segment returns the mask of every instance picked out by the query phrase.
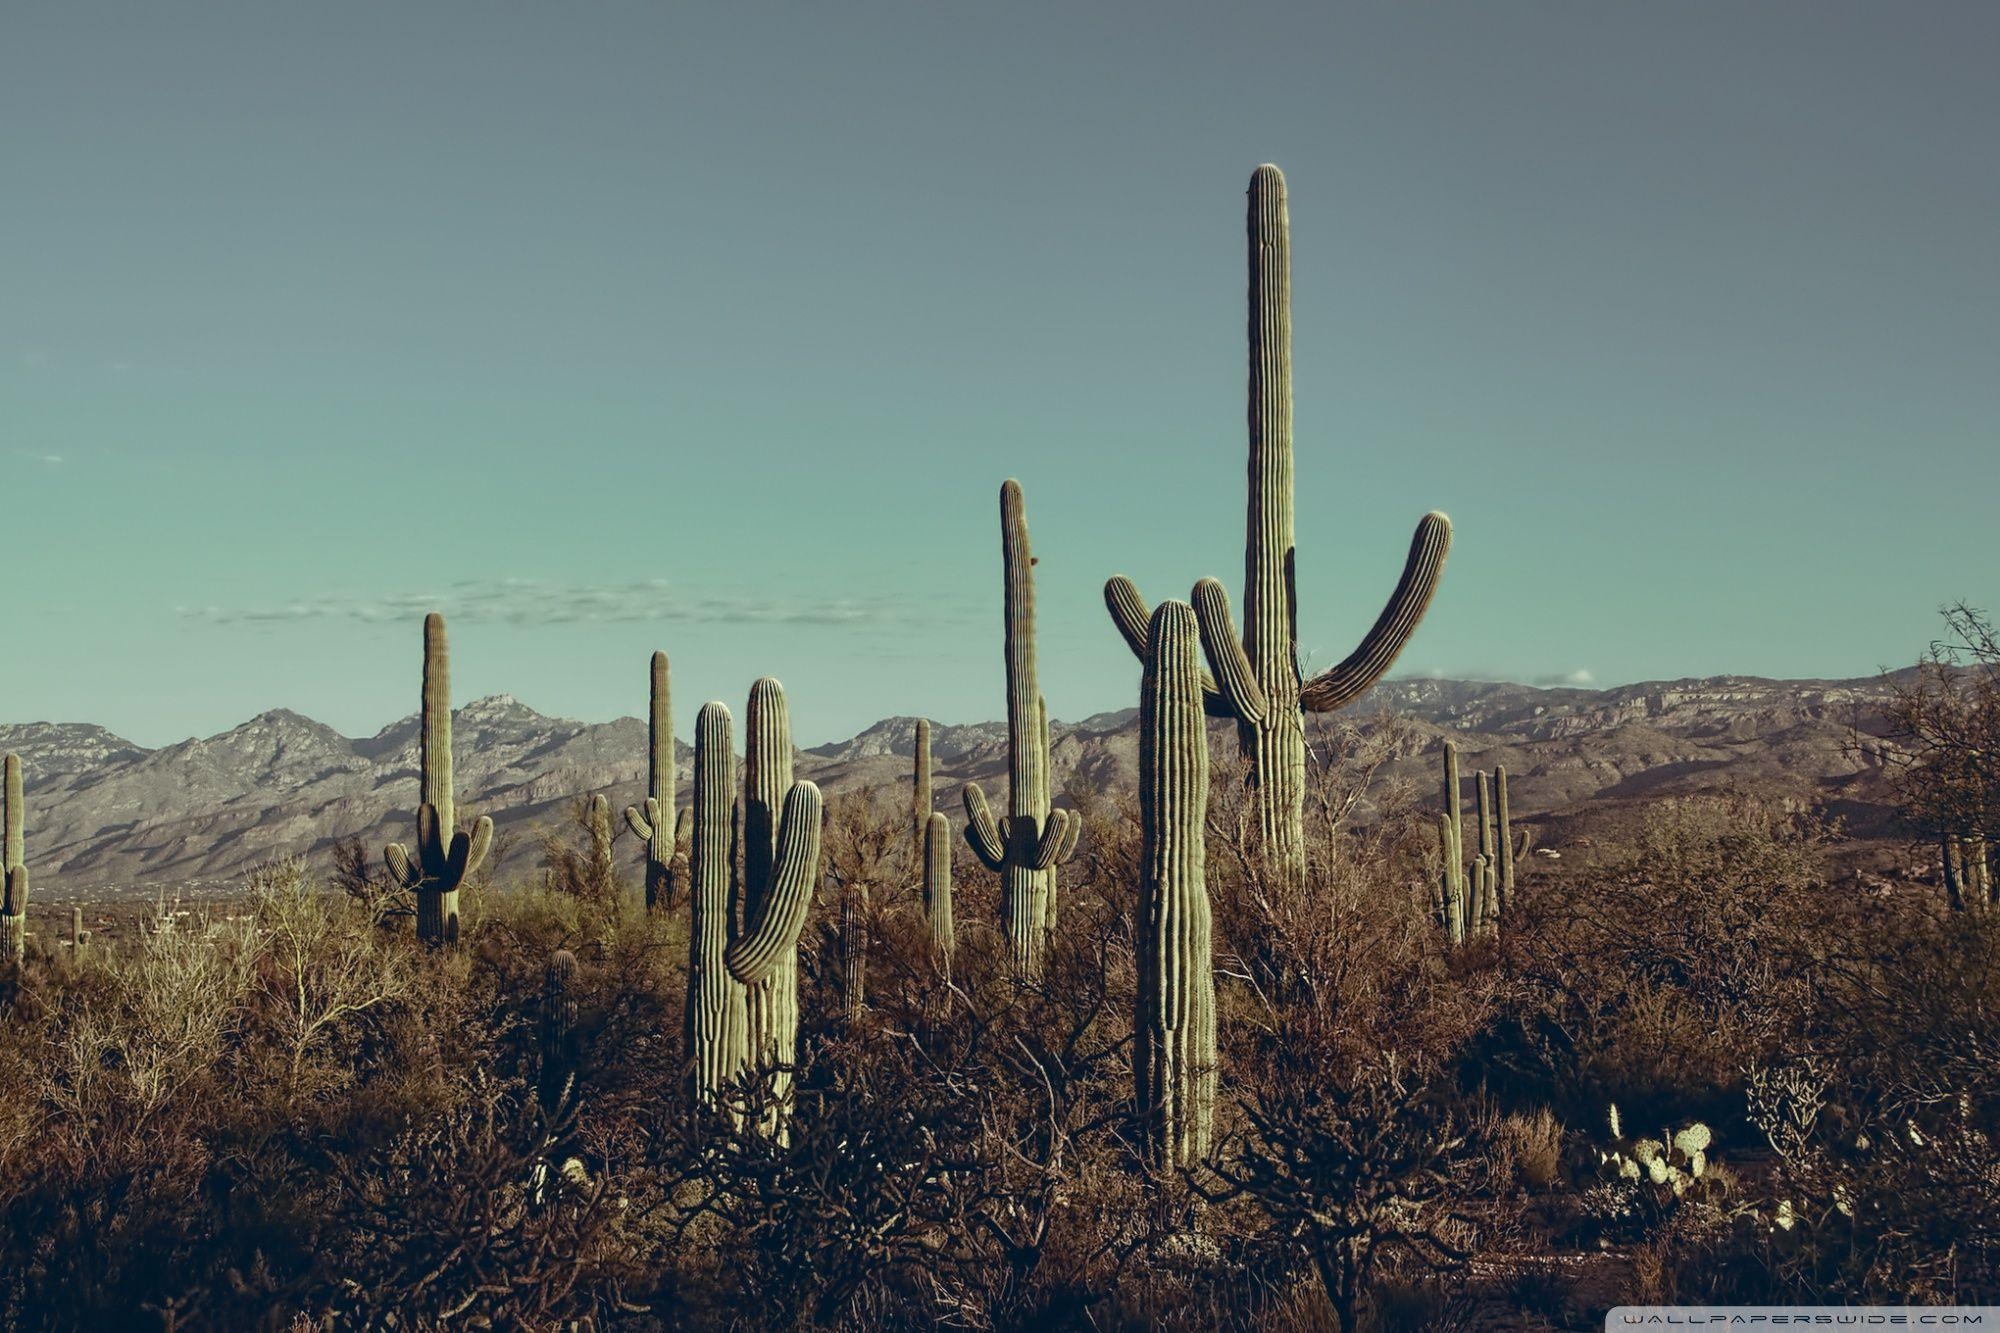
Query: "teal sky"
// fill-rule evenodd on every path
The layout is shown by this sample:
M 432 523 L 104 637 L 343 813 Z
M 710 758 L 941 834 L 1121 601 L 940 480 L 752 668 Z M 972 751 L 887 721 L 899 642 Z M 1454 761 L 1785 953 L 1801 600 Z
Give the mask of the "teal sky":
M 1915 657 L 1950 599 L 2000 609 L 1993 500 L 2000 477 L 2000 6 L 1824 3 L 1221 5 L 224 4 L 7 4 L 0 54 L 0 720 L 93 720 L 148 745 L 215 731 L 280 705 L 362 734 L 414 709 L 422 611 L 451 617 L 457 697 L 509 691 L 544 711 L 592 719 L 643 712 L 648 652 L 670 652 L 683 733 L 704 698 L 740 703 L 760 673 L 785 680 L 802 744 L 837 738 L 892 712 L 963 722 L 1002 714 L 998 485 L 1023 481 L 1038 555 L 1044 691 L 1059 718 L 1134 704 L 1138 671 L 1101 609 L 1103 578 L 1128 572 L 1155 601 L 1210 573 L 1240 585 L 1244 482 L 1243 187 L 1257 162 L 1281 164 L 1292 196 L 1301 646 L 1321 665 L 1344 655 L 1389 591 L 1416 518 L 1442 507 L 1458 530 L 1442 591 L 1398 672 L 1611 682 L 1702 674 L 1859 675 Z

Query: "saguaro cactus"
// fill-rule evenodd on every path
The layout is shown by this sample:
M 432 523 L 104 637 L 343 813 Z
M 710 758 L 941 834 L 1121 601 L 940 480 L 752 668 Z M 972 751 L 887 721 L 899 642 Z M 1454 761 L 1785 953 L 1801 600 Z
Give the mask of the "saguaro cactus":
M 924 844 L 923 903 L 934 956 L 943 974 L 948 978 L 955 949 L 955 935 L 952 916 L 951 828 L 949 818 L 940 812 L 932 812 L 926 823 Z
M 667 654 L 655 651 L 651 660 L 648 785 L 643 808 L 628 806 L 624 812 L 628 827 L 647 844 L 645 895 L 648 909 L 672 909 L 675 896 L 673 861 L 677 844 L 687 836 L 689 811 L 675 818 L 676 775 Z
M 588 803 L 586 819 L 590 842 L 590 857 L 589 872 L 595 891 L 608 894 L 617 879 L 613 849 L 613 821 L 609 799 L 601 793 L 591 795 Z
M 25 957 L 25 929 L 29 892 L 29 873 L 25 863 L 25 844 L 24 833 L 25 807 L 22 763 L 17 755 L 9 752 L 4 759 L 4 835 L 0 835 L 0 871 L 5 875 L 0 884 L 0 931 L 8 957 L 18 965 Z
M 996 823 L 982 789 L 975 782 L 964 787 L 967 841 L 984 865 L 1003 875 L 1002 918 L 1016 968 L 1027 975 L 1038 972 L 1048 933 L 1049 871 L 1073 837 L 1069 812 L 1051 808 L 1048 778 L 1048 745 L 1036 666 L 1033 564 L 1023 498 L 1018 482 L 1009 478 L 1001 488 L 1004 611 L 1009 749 L 1010 816 Z
M 1439 825 L 1441 861 L 1442 865 L 1439 887 L 1445 926 L 1449 942 L 1454 945 L 1462 944 L 1470 927 L 1470 895 L 1464 871 L 1459 763 L 1455 744 L 1447 739 L 1444 743 L 1443 810 Z
M 695 1098 L 711 1107 L 751 1060 L 773 1072 L 774 1104 L 757 1128 L 779 1133 L 796 1045 L 796 947 L 818 879 L 823 808 L 819 789 L 810 782 L 789 782 L 790 753 L 782 690 L 775 681 L 763 680 L 751 692 L 752 736 L 745 778 L 753 835 L 744 847 L 745 873 L 761 886 L 754 898 L 741 891 L 734 865 L 741 825 L 732 787 L 731 715 L 722 702 L 706 703 L 697 718 L 693 827 L 688 1030 Z M 786 778 L 781 809 L 773 820 L 768 793 L 778 777 Z M 774 983 L 784 965 L 788 987 Z
M 838 939 L 841 973 L 841 996 L 844 1012 L 850 1017 L 859 1014 L 865 1005 L 866 966 L 868 947 L 868 927 L 869 895 L 866 882 L 856 880 L 846 883 L 842 888 Z
M 739 833 L 733 784 L 732 719 L 726 704 L 710 701 L 698 714 L 695 742 L 690 869 L 690 959 L 688 985 L 687 1038 L 694 1096 L 700 1104 L 717 1105 L 722 1089 L 740 1073 L 745 1061 L 747 1025 L 744 990 L 724 964 L 732 930 L 736 891 L 735 865 Z
M 569 950 L 558 950 L 552 954 L 545 973 L 541 1004 L 539 1039 L 541 1066 L 539 1071 L 538 1096 L 544 1115 L 553 1121 L 574 1105 L 574 1081 L 576 1073 L 575 1030 L 578 1003 L 574 992 L 578 962 Z
M 931 725 L 927 719 L 917 719 L 913 743 L 913 779 L 912 810 L 915 842 L 919 855 L 923 852 L 927 830 L 934 803 L 932 779 Z
M 1507 771 L 1504 766 L 1496 766 L 1494 773 L 1494 790 L 1495 850 L 1497 858 L 1496 911 L 1503 916 L 1512 910 L 1514 902 L 1516 848 L 1514 844 L 1509 811 Z
M 469 831 L 457 829 L 454 795 L 448 641 L 443 616 L 433 612 L 425 619 L 420 752 L 420 797 L 414 858 L 405 844 L 388 844 L 383 857 L 391 876 L 416 895 L 418 939 L 434 945 L 455 944 L 459 934 L 459 891 L 463 882 L 481 866 L 491 844 L 493 828 L 490 818 L 480 817 Z
M 1218 581 L 1205 578 L 1195 586 L 1193 604 L 1213 674 L 1203 673 L 1204 705 L 1209 714 L 1237 719 L 1242 750 L 1251 763 L 1265 855 L 1280 872 L 1296 877 L 1304 872 L 1303 805 L 1305 758 L 1303 712 L 1335 712 L 1358 698 L 1391 666 L 1421 620 L 1440 578 L 1451 536 L 1450 521 L 1441 513 L 1426 514 L 1415 531 L 1401 579 L 1369 633 L 1347 658 L 1310 681 L 1302 681 L 1297 661 L 1294 530 L 1289 229 L 1284 178 L 1275 165 L 1257 167 L 1249 188 L 1249 486 L 1243 628 L 1240 638 L 1231 624 L 1227 593 Z M 1117 575 L 1106 584 L 1105 597 L 1112 618 L 1135 654 L 1144 657 L 1148 622 L 1145 602 L 1130 579 Z
M 1211 950 L 1211 914 L 1206 890 L 1204 827 L 1208 787 L 1208 762 L 1195 615 L 1186 603 L 1164 602 L 1151 617 L 1140 704 L 1140 781 L 1142 876 L 1138 901 L 1138 987 L 1135 1070 L 1137 1100 L 1151 1157 L 1158 1163 L 1184 1166 L 1208 1152 L 1216 1087 L 1215 1002 Z

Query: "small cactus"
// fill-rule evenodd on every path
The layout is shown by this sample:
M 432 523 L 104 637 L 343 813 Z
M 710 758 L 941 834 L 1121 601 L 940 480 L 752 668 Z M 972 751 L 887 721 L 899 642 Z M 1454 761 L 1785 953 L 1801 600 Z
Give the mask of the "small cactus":
M 18 966 L 25 958 L 26 917 L 29 895 L 29 872 L 25 864 L 25 807 L 22 765 L 18 755 L 10 753 L 4 757 L 4 838 L 0 840 L 0 863 L 5 879 L 0 883 L 0 937 L 0 945 Z
M 71 936 L 70 941 L 73 954 L 79 955 L 89 939 L 89 932 L 84 926 L 84 915 L 81 906 L 73 906 L 71 910 Z
M 615 882 L 616 875 L 613 848 L 613 822 L 609 799 L 601 793 L 591 795 L 587 806 L 586 819 L 590 842 L 590 861 L 588 870 L 594 889 L 607 894 Z
M 686 839 L 691 826 L 689 812 L 683 811 L 675 821 L 676 775 L 668 658 L 664 652 L 655 652 L 651 657 L 650 680 L 647 795 L 641 807 L 628 806 L 623 814 L 630 829 L 647 844 L 645 893 L 648 910 L 672 910 L 676 888 L 673 864 L 677 845 Z
M 420 799 L 414 857 L 404 844 L 389 844 L 383 858 L 393 879 L 416 895 L 418 939 L 433 945 L 450 945 L 459 940 L 459 888 L 482 864 L 491 845 L 493 830 L 491 818 L 480 817 L 469 832 L 456 828 L 448 644 L 443 616 L 433 613 L 425 619 L 420 754 Z
M 1210 906 L 1206 890 L 1204 825 L 1208 791 L 1208 758 L 1195 616 L 1188 605 L 1168 600 L 1155 610 L 1150 622 L 1140 707 L 1141 882 L 1137 906 L 1138 988 L 1134 1069 L 1137 1099 L 1150 1159 L 1163 1165 L 1186 1165 L 1205 1157 L 1209 1149 L 1217 1076 Z
M 1039 971 L 1048 933 L 1050 872 L 1066 845 L 1074 846 L 1070 812 L 1051 808 L 1045 709 L 1037 683 L 1033 564 L 1020 484 L 1010 478 L 1001 489 L 1010 805 L 1010 816 L 996 822 L 983 791 L 976 782 L 965 786 L 966 839 L 983 864 L 1003 876 L 1002 919 L 1016 969 L 1027 976 Z
M 541 1002 L 539 1038 L 541 1063 L 537 1093 L 545 1117 L 552 1122 L 558 1119 L 574 1105 L 576 1066 L 575 1033 L 577 1001 L 574 991 L 578 962 L 569 950 L 557 950 L 551 957 L 545 973 Z
M 860 1013 L 866 1001 L 866 966 L 868 947 L 868 890 L 865 881 L 848 882 L 842 887 L 838 938 L 841 972 L 841 998 L 844 1012 L 850 1018 Z

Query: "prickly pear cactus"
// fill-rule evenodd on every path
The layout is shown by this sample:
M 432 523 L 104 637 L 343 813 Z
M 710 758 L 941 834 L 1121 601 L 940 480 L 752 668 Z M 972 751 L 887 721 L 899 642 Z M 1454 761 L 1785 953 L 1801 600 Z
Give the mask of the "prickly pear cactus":
M 1164 602 L 1151 617 L 1140 704 L 1141 879 L 1137 916 L 1138 989 L 1134 1070 L 1138 1105 L 1149 1155 L 1158 1164 L 1185 1165 L 1204 1157 L 1209 1150 L 1217 1077 L 1210 907 L 1206 890 L 1204 825 L 1208 791 L 1208 762 L 1195 615 L 1185 603 Z
M 1304 874 L 1303 802 L 1305 778 L 1304 712 L 1333 712 L 1356 700 L 1387 670 L 1413 634 L 1438 584 L 1450 542 L 1450 520 L 1432 512 L 1418 524 L 1400 581 L 1369 633 L 1347 658 L 1311 681 L 1302 681 L 1297 658 L 1295 592 L 1289 225 L 1285 180 L 1277 168 L 1266 163 L 1252 175 L 1248 209 L 1249 297 L 1249 492 L 1242 633 L 1233 628 L 1226 591 L 1212 578 L 1196 584 L 1193 601 L 1212 672 L 1203 675 L 1205 707 L 1212 715 L 1237 719 L 1242 751 L 1253 767 L 1265 854 L 1280 871 L 1295 878 Z M 1105 598 L 1113 620 L 1135 655 L 1145 656 L 1148 619 L 1146 604 L 1130 580 L 1118 575 L 1106 583 Z
M 443 617 L 433 612 L 425 620 L 420 753 L 420 798 L 414 854 L 405 844 L 389 844 L 383 858 L 393 879 L 416 895 L 418 939 L 433 945 L 455 944 L 459 936 L 459 888 L 479 868 L 491 845 L 493 830 L 491 818 L 480 817 L 469 831 L 457 828 L 453 777 L 448 645 Z

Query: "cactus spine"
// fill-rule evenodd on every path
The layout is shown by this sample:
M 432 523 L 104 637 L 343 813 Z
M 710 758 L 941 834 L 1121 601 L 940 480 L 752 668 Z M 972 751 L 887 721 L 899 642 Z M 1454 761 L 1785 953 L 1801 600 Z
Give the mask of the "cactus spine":
M 1010 816 L 996 823 L 982 789 L 975 783 L 965 787 L 966 839 L 983 863 L 1003 876 L 1002 919 L 1016 969 L 1024 974 L 1038 973 L 1048 931 L 1049 871 L 1067 842 L 1073 842 L 1068 812 L 1050 808 L 1047 737 L 1037 682 L 1033 564 L 1023 498 L 1018 482 L 1009 478 L 1001 489 L 1010 800 Z
M 0 935 L 4 935 L 4 947 L 8 957 L 18 966 L 25 958 L 26 917 L 29 894 L 29 873 L 25 863 L 25 807 L 22 765 L 18 755 L 9 752 L 4 759 L 4 835 L 0 835 L 0 908 Z
M 574 990 L 578 962 L 569 950 L 558 950 L 552 954 L 545 973 L 541 1005 L 539 1038 L 541 1062 L 538 1095 L 545 1117 L 554 1121 L 573 1105 L 576 1070 L 575 1033 L 578 1006 Z
M 923 878 L 923 903 L 935 960 L 944 976 L 949 979 L 951 962 L 955 949 L 955 935 L 952 916 L 951 829 L 949 818 L 940 812 L 932 812 L 926 821 L 924 843 Z
M 730 938 L 735 894 L 735 864 L 738 837 L 737 812 L 733 789 L 732 718 L 725 704 L 710 701 L 698 714 L 695 743 L 690 871 L 690 955 L 687 1016 L 687 1040 L 694 1096 L 701 1105 L 717 1106 L 723 1090 L 743 1068 L 747 1025 L 743 987 L 733 979 L 724 961 Z
M 668 659 L 664 652 L 655 652 L 651 659 L 647 796 L 642 807 L 626 807 L 625 818 L 633 833 L 647 843 L 645 892 L 647 909 L 672 909 L 675 896 L 673 861 L 677 843 L 686 830 L 686 816 L 675 822 L 676 776 Z
M 1240 638 L 1231 624 L 1227 592 L 1212 578 L 1196 584 L 1193 601 L 1212 674 L 1203 673 L 1205 710 L 1238 720 L 1241 749 L 1251 765 L 1265 855 L 1281 873 L 1296 878 L 1304 873 L 1303 807 L 1305 759 L 1303 712 L 1334 712 L 1357 699 L 1388 669 L 1416 629 L 1440 578 L 1451 536 L 1450 522 L 1442 513 L 1427 514 L 1417 527 L 1400 581 L 1368 634 L 1348 657 L 1311 681 L 1302 681 L 1297 660 L 1295 592 L 1289 226 L 1284 177 L 1275 166 L 1258 166 L 1250 184 L 1247 228 L 1249 267 L 1249 479 L 1243 628 Z M 1146 603 L 1130 580 L 1118 575 L 1105 585 L 1106 607 L 1136 656 L 1146 652 Z
M 459 890 L 465 879 L 476 872 L 490 848 L 493 829 L 491 818 L 480 817 L 469 832 L 457 829 L 453 774 L 448 642 L 443 617 L 434 612 L 425 619 L 420 752 L 420 800 L 414 858 L 404 844 L 389 844 L 383 858 L 393 878 L 416 894 L 418 939 L 437 946 L 455 943 L 459 935 Z
M 1189 605 L 1168 601 L 1151 617 L 1140 704 L 1140 780 L 1142 875 L 1138 905 L 1138 968 L 1136 1092 L 1150 1158 L 1161 1165 L 1186 1165 L 1207 1155 L 1216 1089 L 1215 1005 L 1211 950 L 1211 918 L 1206 889 L 1204 827 L 1208 786 L 1208 763 L 1196 620 Z

